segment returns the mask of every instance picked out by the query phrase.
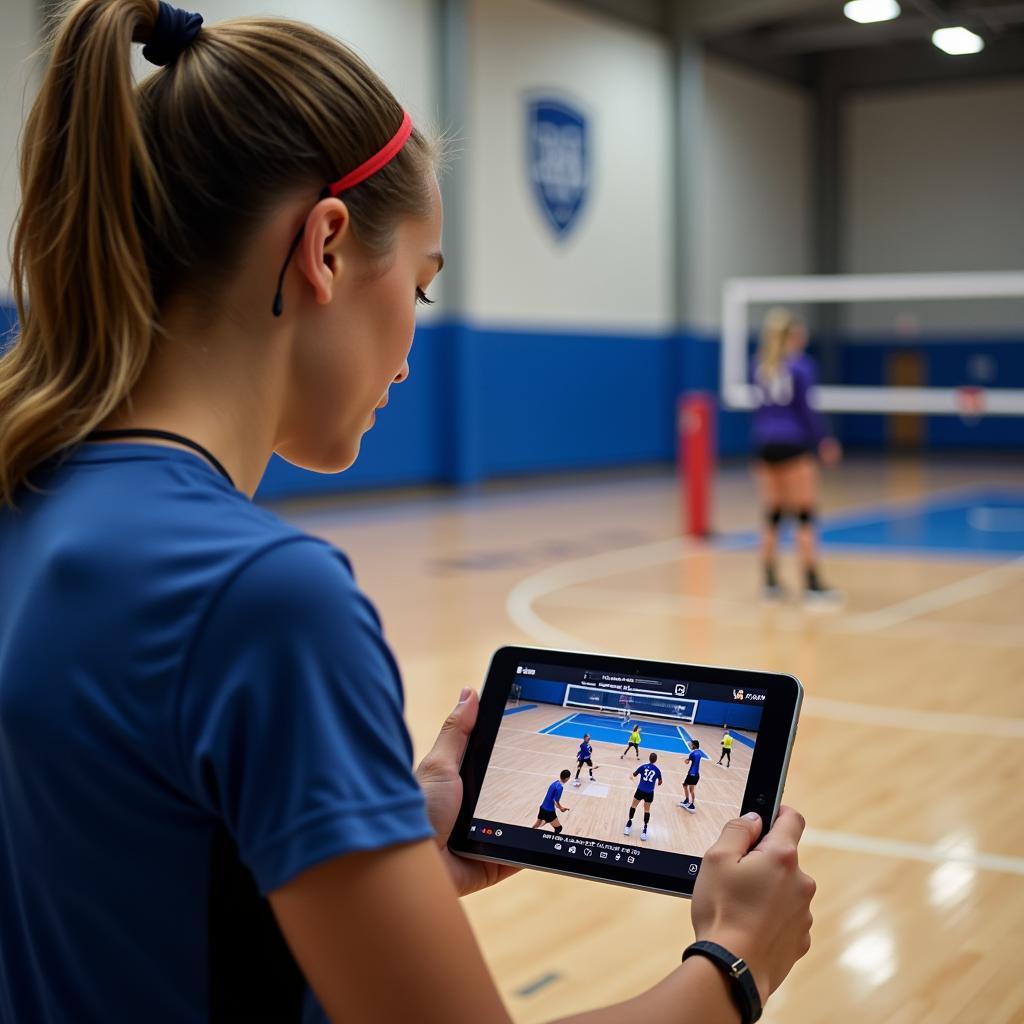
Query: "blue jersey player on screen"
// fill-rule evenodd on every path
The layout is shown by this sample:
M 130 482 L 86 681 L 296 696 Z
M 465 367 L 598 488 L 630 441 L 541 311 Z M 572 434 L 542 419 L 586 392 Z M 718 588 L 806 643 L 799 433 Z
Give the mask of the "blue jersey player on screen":
M 567 769 L 561 772 L 559 778 L 551 782 L 538 811 L 537 819 L 531 827 L 536 829 L 544 824 L 550 824 L 556 834 L 561 832 L 563 828 L 557 816 L 557 810 L 567 814 L 570 810 L 560 803 L 565 784 L 571 776 L 571 772 Z
M 700 765 L 702 760 L 709 756 L 700 749 L 699 740 L 690 740 L 691 751 L 686 760 L 687 764 L 687 774 L 683 784 L 684 798 L 679 805 L 691 813 L 696 813 L 695 800 L 695 788 L 700 780 Z
M 661 772 L 656 763 L 658 758 L 657 753 L 652 752 L 649 756 L 649 762 L 639 767 L 631 773 L 634 777 L 638 777 L 638 784 L 631 804 L 627 823 L 624 829 L 624 835 L 630 835 L 635 811 L 640 801 L 644 801 L 644 822 L 640 838 L 645 842 L 648 838 L 648 828 L 655 787 L 661 785 L 663 781 Z
M 585 733 L 579 748 L 577 755 L 577 768 L 574 781 L 574 786 L 578 788 L 581 784 L 579 778 L 581 770 L 585 763 L 588 767 L 589 777 L 590 781 L 594 781 L 594 771 L 595 767 L 592 760 L 592 746 L 590 742 L 590 735 Z

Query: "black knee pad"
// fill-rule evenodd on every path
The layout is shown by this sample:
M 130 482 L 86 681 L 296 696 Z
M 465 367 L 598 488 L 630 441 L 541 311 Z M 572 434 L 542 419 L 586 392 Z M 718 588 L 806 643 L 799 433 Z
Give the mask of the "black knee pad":
M 780 506 L 767 510 L 765 514 L 766 522 L 773 527 L 778 527 L 784 517 L 784 511 Z
M 809 525 L 814 523 L 815 519 L 815 510 L 813 509 L 805 508 L 798 511 L 797 516 L 798 521 L 803 525 Z
M 558 826 L 553 829 L 553 830 L 555 834 L 557 834 L 561 833 L 563 829 L 562 826 Z

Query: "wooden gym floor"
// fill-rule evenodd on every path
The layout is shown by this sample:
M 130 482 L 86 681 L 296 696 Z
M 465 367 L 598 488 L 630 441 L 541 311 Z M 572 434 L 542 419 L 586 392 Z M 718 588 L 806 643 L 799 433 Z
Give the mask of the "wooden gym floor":
M 825 478 L 822 513 L 833 527 L 824 558 L 826 577 L 847 594 L 841 611 L 807 611 L 794 601 L 768 606 L 757 598 L 757 560 L 748 536 L 758 525 L 752 486 L 743 467 L 724 470 L 716 481 L 718 539 L 704 544 L 678 538 L 675 481 L 661 472 L 495 488 L 472 497 L 428 494 L 352 498 L 280 507 L 289 518 L 347 550 L 365 589 L 377 603 L 405 676 L 408 721 L 419 753 L 427 749 L 462 686 L 480 684 L 493 648 L 509 643 L 580 647 L 654 658 L 755 667 L 795 673 L 808 690 L 785 798 L 809 820 L 801 860 L 818 881 L 813 948 L 772 1000 L 763 1019 L 772 1024 L 844 1024 L 869 1020 L 898 1024 L 1023 1024 L 1024 980 L 1020 950 L 1024 905 L 1024 479 L 1020 463 L 971 460 L 853 460 Z M 671 969 L 691 937 L 686 901 L 529 871 L 464 902 L 507 1003 L 518 1022 L 538 1022 L 633 994 Z

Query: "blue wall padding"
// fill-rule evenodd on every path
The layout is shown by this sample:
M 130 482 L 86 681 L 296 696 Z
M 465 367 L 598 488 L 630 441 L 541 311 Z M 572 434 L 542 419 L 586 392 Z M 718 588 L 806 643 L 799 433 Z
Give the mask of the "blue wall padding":
M 573 469 L 663 461 L 672 458 L 674 345 L 663 337 L 555 334 L 489 331 L 475 339 L 480 355 L 480 383 L 488 397 L 480 404 L 477 428 L 482 439 L 479 472 L 482 478 L 542 470 Z
M 728 725 L 733 728 L 755 731 L 759 728 L 762 709 L 754 706 L 707 700 L 700 700 L 695 720 L 696 724 L 721 726 Z
M 548 681 L 533 677 L 523 677 L 521 682 L 522 688 L 521 699 L 526 700 L 558 705 L 562 705 L 566 688 L 566 684 L 559 682 Z
M 260 487 L 259 498 L 346 491 L 371 487 L 437 483 L 470 485 L 499 476 L 673 462 L 676 450 L 676 407 L 679 395 L 687 390 L 715 391 L 718 385 L 719 347 L 714 335 L 689 332 L 669 335 L 528 330 L 486 330 L 460 321 L 419 328 L 410 360 L 410 380 L 393 389 L 390 406 L 379 414 L 375 429 L 365 437 L 358 462 L 344 474 L 319 478 L 273 459 Z M 718 450 L 723 455 L 743 455 L 749 448 L 750 414 L 722 411 L 717 424 Z
M 688 391 L 718 392 L 720 346 L 716 332 L 687 330 L 672 333 L 527 329 L 487 330 L 460 320 L 420 326 L 410 358 L 410 380 L 392 389 L 390 405 L 378 415 L 376 426 L 363 439 L 361 454 L 353 467 L 341 474 L 321 475 L 301 470 L 273 457 L 257 493 L 260 499 L 345 492 L 360 489 L 445 483 L 468 486 L 498 476 L 671 462 L 675 458 L 677 397 Z M 988 356 L 999 386 L 1024 386 L 1024 339 L 907 339 L 874 336 L 867 340 L 836 339 L 841 382 L 851 385 L 883 385 L 889 354 L 916 350 L 923 355 L 927 384 L 947 387 L 972 383 L 972 359 Z M 1024 449 L 1024 417 L 989 417 L 972 426 L 951 415 L 926 418 L 926 448 Z M 848 447 L 884 449 L 888 435 L 885 416 L 848 414 L 835 420 L 836 431 Z M 750 414 L 718 410 L 717 445 L 720 456 L 742 456 L 750 451 Z M 14 306 L 0 303 L 0 337 L 15 324 Z
M 16 307 L 12 304 L 0 302 L 0 352 L 1 354 L 14 339 L 17 322 Z
M 971 385 L 1024 388 L 1024 339 L 952 337 L 909 341 L 896 337 L 875 336 L 848 342 L 841 346 L 841 376 L 843 384 L 885 386 L 887 360 L 896 353 L 915 353 L 921 356 L 926 386 L 947 388 Z M 1021 449 L 1024 445 L 1024 417 L 988 416 L 970 425 L 957 416 L 943 415 L 925 417 L 925 448 L 930 450 L 975 449 Z M 884 448 L 887 440 L 887 420 L 881 416 L 846 414 L 842 420 L 841 439 L 851 447 Z M 993 371 L 992 380 L 978 381 L 971 372 L 979 357 L 988 361 Z

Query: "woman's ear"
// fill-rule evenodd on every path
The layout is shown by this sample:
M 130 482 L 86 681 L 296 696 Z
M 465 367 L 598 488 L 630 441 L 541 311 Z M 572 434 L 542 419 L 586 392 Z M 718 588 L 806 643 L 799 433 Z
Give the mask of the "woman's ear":
M 307 217 L 297 255 L 299 269 L 312 286 L 315 300 L 318 304 L 325 304 L 331 301 L 333 290 L 344 268 L 341 255 L 341 247 L 349 229 L 350 217 L 346 204 L 336 198 L 326 198 L 318 202 Z

